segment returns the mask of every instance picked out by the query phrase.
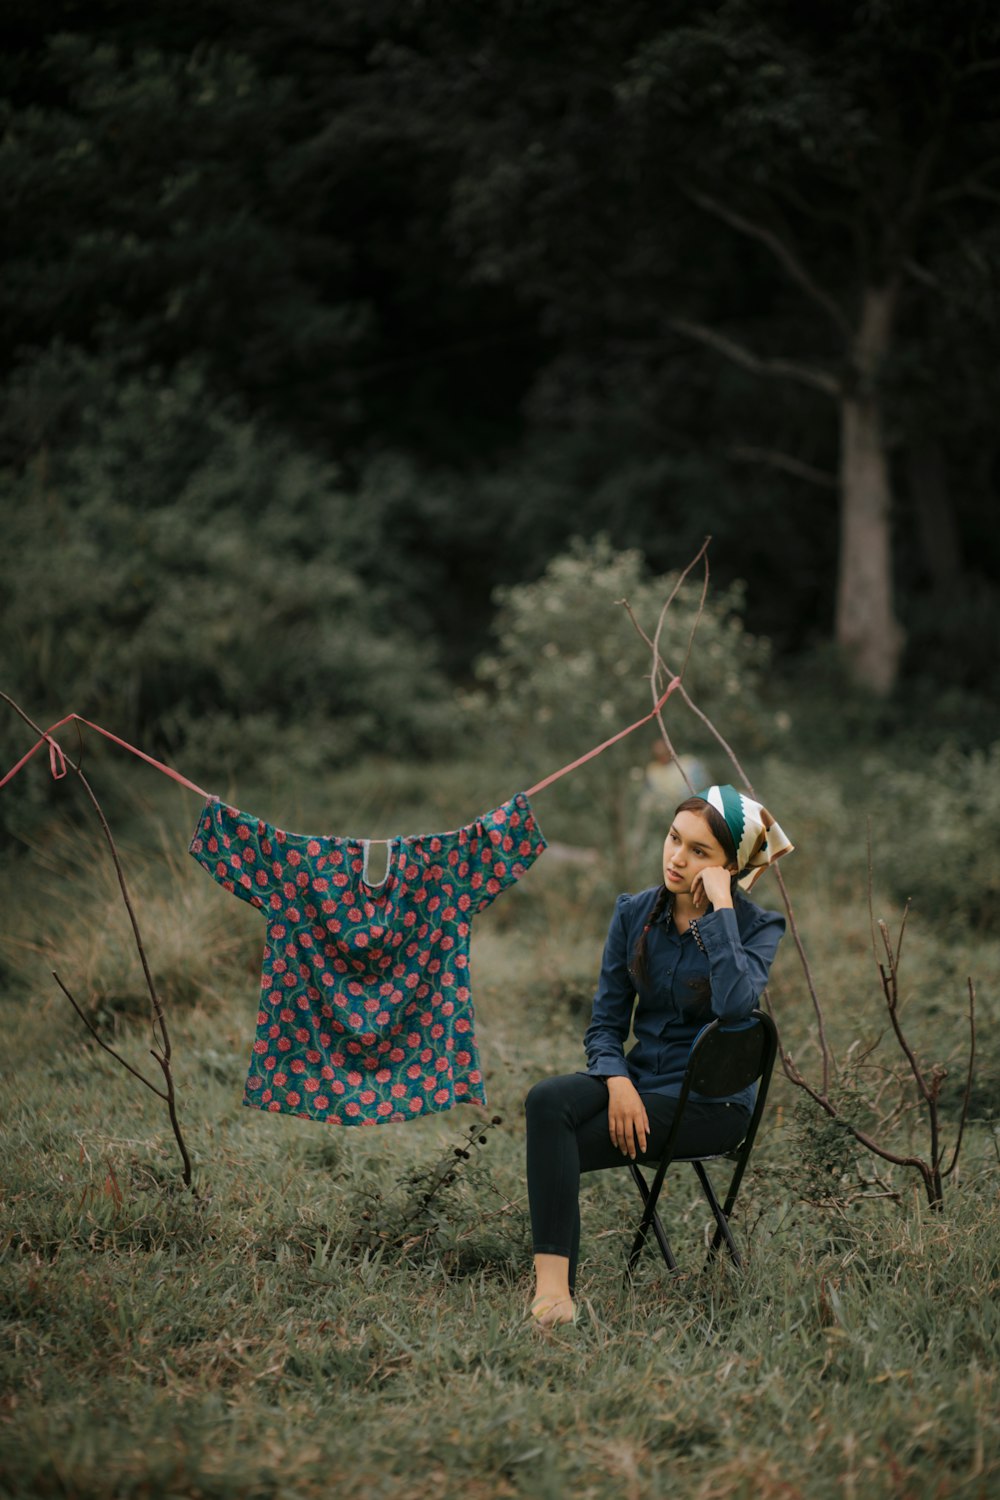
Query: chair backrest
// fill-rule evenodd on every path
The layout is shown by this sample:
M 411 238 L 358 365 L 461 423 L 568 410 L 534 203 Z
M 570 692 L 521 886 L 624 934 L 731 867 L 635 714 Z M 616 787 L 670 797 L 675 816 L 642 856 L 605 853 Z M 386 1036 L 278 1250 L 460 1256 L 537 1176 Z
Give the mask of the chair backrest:
M 691 1090 L 707 1098 L 719 1098 L 738 1093 L 762 1079 L 766 1082 L 773 1066 L 777 1042 L 774 1024 L 766 1013 L 756 1009 L 749 1019 L 739 1022 L 712 1021 L 695 1039 L 687 1064 L 687 1083 Z

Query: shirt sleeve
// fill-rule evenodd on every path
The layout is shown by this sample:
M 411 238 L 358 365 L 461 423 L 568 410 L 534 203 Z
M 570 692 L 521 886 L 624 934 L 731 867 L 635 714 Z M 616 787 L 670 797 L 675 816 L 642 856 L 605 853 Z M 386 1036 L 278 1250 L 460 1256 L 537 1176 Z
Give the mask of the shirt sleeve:
M 460 910 L 472 915 L 482 911 L 504 890 L 522 877 L 548 845 L 536 821 L 526 794 L 519 793 L 497 808 L 485 814 L 450 837 L 450 848 L 442 852 L 452 869 Z
M 205 804 L 189 848 L 192 855 L 222 887 L 257 908 L 263 907 L 275 888 L 273 830 L 267 824 L 212 797 Z
M 630 897 L 626 894 L 618 896 L 604 950 L 591 1021 L 584 1038 L 589 1075 L 598 1077 L 629 1076 L 624 1053 L 624 1045 L 629 1033 L 636 990 L 629 968 L 627 913 Z
M 712 1009 L 715 1016 L 724 1019 L 744 1019 L 752 1012 L 768 981 L 769 971 L 785 928 L 785 918 L 778 913 L 759 909 L 757 921 L 741 937 L 736 912 L 731 908 L 719 908 L 697 919 L 697 932 L 708 958 Z

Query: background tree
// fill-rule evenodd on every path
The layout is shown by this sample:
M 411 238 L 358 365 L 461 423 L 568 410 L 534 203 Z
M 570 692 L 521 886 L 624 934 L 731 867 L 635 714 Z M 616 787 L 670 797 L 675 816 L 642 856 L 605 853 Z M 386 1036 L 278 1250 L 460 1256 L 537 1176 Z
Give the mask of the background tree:
M 995 79 L 1000 66 L 1000 26 L 991 7 L 973 3 L 946 12 L 923 4 L 878 6 L 847 14 L 731 0 L 711 8 L 676 5 L 666 25 L 659 8 L 632 7 L 619 20 L 606 8 L 576 38 L 554 5 L 545 14 L 558 43 L 543 55 L 530 46 L 540 21 L 513 7 L 478 56 L 477 95 L 484 77 L 492 84 L 480 132 L 471 132 L 466 175 L 457 186 L 455 220 L 483 278 L 515 280 L 543 304 L 568 345 L 645 328 L 647 343 L 673 353 L 673 334 L 727 360 L 756 380 L 790 382 L 835 402 L 836 428 L 800 402 L 764 400 L 740 383 L 722 425 L 736 458 L 766 463 L 840 500 L 835 635 L 860 682 L 883 694 L 895 683 L 902 640 L 894 599 L 894 465 L 914 376 L 950 324 L 950 373 L 963 387 L 977 384 L 983 367 L 962 356 L 962 334 L 986 312 L 995 339 L 992 289 L 996 272 L 995 204 L 1000 188 Z M 912 499 L 933 551 L 955 580 L 958 555 L 937 545 L 942 532 L 953 537 L 944 480 L 935 481 L 928 443 L 942 469 L 944 431 L 938 422 L 909 455 Z M 944 280 L 923 264 L 959 246 L 966 276 Z M 519 108 L 503 110 L 498 100 L 516 92 Z M 740 406 L 745 435 L 734 441 Z

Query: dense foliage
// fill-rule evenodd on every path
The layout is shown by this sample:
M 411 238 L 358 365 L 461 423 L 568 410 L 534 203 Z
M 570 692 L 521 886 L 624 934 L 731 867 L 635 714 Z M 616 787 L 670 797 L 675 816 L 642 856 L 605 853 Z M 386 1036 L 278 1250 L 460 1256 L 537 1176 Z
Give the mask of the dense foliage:
M 340 0 L 320 13 L 297 0 L 276 10 L 209 0 L 199 8 L 27 5 L 6 11 L 0 79 L 6 272 L 1 289 L 4 509 L 23 502 L 25 477 L 73 448 L 84 413 L 130 383 L 200 379 L 200 405 L 278 437 L 306 465 L 331 466 L 368 521 L 347 570 L 377 558 L 406 617 L 414 607 L 447 668 L 464 672 L 485 640 L 492 586 L 535 576 L 572 536 L 607 531 L 615 547 L 640 547 L 658 572 L 677 566 L 711 530 L 718 578 L 748 580 L 748 624 L 788 656 L 831 634 L 838 545 L 837 417 L 822 381 L 875 383 L 891 491 L 897 608 L 909 633 L 906 681 L 951 675 L 978 692 L 995 687 L 996 573 L 996 303 L 997 17 L 985 0 L 940 9 L 916 0 L 829 13 L 774 0 L 592 6 L 581 16 L 558 3 L 405 7 Z M 894 285 L 893 336 L 874 374 L 859 367 L 855 336 L 865 286 Z M 819 387 L 760 374 L 777 357 L 823 378 Z M 728 357 L 749 349 L 759 368 Z
M 5 602 L 4 689 L 27 706 L 44 705 L 53 718 L 71 710 L 103 721 L 152 748 L 186 747 L 189 761 L 205 763 L 210 754 L 252 765 L 267 756 L 278 763 L 329 767 L 362 748 L 410 752 L 441 731 L 446 687 L 435 671 L 433 651 L 396 607 L 390 587 L 368 583 L 361 571 L 368 549 L 365 514 L 331 465 L 294 449 L 284 438 L 210 408 L 200 376 L 180 369 L 171 382 L 130 381 L 105 387 L 106 403 L 83 408 L 72 447 L 43 454 L 11 484 L 7 545 L 0 556 L 0 588 Z M 12 747 L 25 731 L 7 721 L 3 742 Z

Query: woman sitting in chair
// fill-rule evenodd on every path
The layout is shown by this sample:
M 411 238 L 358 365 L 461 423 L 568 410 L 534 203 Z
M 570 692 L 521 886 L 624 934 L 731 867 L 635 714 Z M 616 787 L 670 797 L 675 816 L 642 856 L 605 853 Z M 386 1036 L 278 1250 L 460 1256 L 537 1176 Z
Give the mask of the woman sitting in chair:
M 679 804 L 663 845 L 663 885 L 618 897 L 609 930 L 591 1020 L 584 1039 L 588 1071 L 545 1079 L 533 1086 L 526 1099 L 528 1185 L 537 1290 L 530 1316 L 545 1328 L 575 1319 L 574 1290 L 580 1238 L 579 1189 L 580 1173 L 622 1165 L 623 1161 L 656 1162 L 669 1136 L 691 1044 L 703 1026 L 714 1019 L 739 1020 L 749 1016 L 763 990 L 786 922 L 781 915 L 758 907 L 743 894 L 766 867 L 792 846 L 766 809 L 731 786 L 714 786 Z M 723 1153 L 741 1143 L 750 1119 L 753 1099 L 745 1095 L 709 1101 L 690 1096 L 674 1149 L 676 1156 Z M 626 1058 L 623 1047 L 632 1024 L 636 1041 Z

